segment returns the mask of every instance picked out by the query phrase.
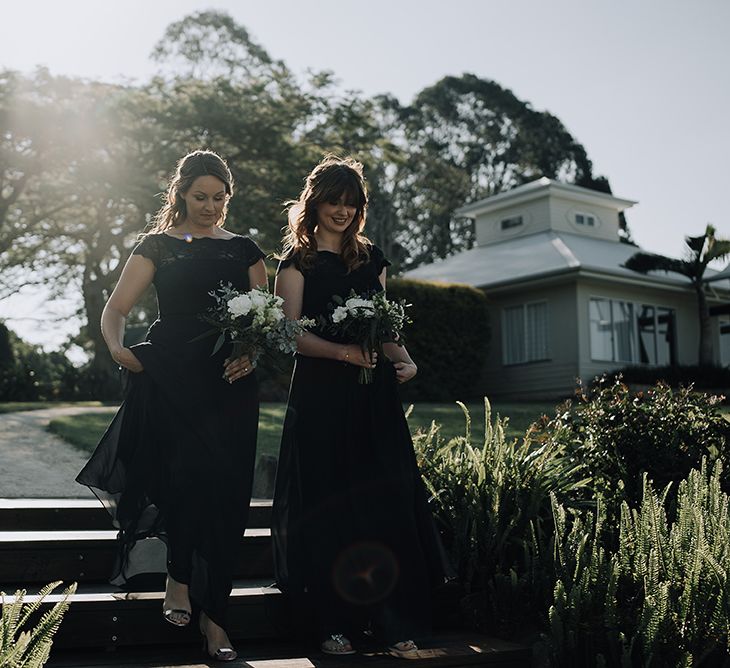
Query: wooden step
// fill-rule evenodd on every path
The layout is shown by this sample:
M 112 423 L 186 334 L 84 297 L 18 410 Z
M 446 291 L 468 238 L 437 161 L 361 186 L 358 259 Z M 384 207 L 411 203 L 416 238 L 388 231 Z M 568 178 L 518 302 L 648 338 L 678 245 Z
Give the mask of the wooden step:
M 106 582 L 110 576 L 116 553 L 116 531 L 112 530 L 98 531 L 0 531 L 0 584 L 5 591 L 30 584 L 62 580 L 83 583 Z M 238 579 L 257 578 L 273 578 L 273 563 L 270 528 L 247 529 L 239 545 L 239 557 L 234 577 Z M 158 540 L 149 542 L 149 547 L 160 553 L 160 564 L 165 565 L 164 544 Z
M 177 628 L 165 621 L 161 614 L 164 595 L 162 591 L 138 592 L 131 593 L 116 591 L 109 587 L 80 586 L 74 596 L 54 641 L 54 649 L 92 647 L 107 648 L 175 643 L 196 643 L 200 640 L 199 631 L 192 625 L 186 628 Z M 234 582 L 228 613 L 228 629 L 232 638 L 245 640 L 274 638 L 288 634 L 284 598 L 278 589 L 268 586 L 271 580 Z M 61 599 L 60 593 L 48 596 L 42 610 Z M 31 602 L 37 598 L 29 594 L 25 600 Z M 14 596 L 6 596 L 6 601 L 10 602 Z
M 97 499 L 16 499 L 0 498 L 0 531 L 36 531 L 112 529 L 111 520 L 109 515 Z M 248 524 L 250 528 L 268 528 L 270 524 L 272 501 L 268 499 L 252 499 Z
M 532 665 L 530 648 L 481 635 L 461 633 L 443 633 L 421 643 L 417 658 L 409 659 L 406 664 L 414 668 L 421 666 L 428 668 L 475 668 L 482 666 L 493 668 L 528 668 Z M 358 646 L 359 654 L 342 657 L 325 655 L 314 647 L 281 639 L 273 642 L 236 642 L 239 658 L 232 666 L 255 668 L 352 668 L 356 667 L 391 668 L 404 665 L 402 660 L 391 658 L 381 646 Z M 200 668 L 214 664 L 205 660 L 198 646 L 182 646 L 178 644 L 171 646 L 136 648 L 122 647 L 113 652 L 62 650 L 55 645 L 47 668 L 105 668 L 113 666 L 117 668 Z

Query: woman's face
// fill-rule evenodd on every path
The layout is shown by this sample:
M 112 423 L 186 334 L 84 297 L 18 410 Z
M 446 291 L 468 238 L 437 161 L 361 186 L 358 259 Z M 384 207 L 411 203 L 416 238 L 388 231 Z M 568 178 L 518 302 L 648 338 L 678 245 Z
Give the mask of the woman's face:
M 318 225 L 331 233 L 339 234 L 344 233 L 352 222 L 356 211 L 356 206 L 349 202 L 345 193 L 336 202 L 322 202 L 316 205 Z
M 216 225 L 222 216 L 226 201 L 226 193 L 225 184 L 215 176 L 207 175 L 195 179 L 187 192 L 182 195 L 186 204 L 187 212 L 186 221 L 193 225 L 204 227 L 210 227 Z

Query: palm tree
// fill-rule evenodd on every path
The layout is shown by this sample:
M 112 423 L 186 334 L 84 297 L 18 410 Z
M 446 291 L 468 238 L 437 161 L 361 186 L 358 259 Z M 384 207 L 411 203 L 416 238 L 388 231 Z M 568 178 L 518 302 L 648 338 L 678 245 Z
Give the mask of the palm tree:
M 715 227 L 708 224 L 703 235 L 695 237 L 684 237 L 687 248 L 687 258 L 682 260 L 645 252 L 637 252 L 628 259 L 624 265 L 628 269 L 643 273 L 660 270 L 681 274 L 690 279 L 691 287 L 695 290 L 697 297 L 700 328 L 699 349 L 699 365 L 713 365 L 713 351 L 711 335 L 711 321 L 706 298 L 704 275 L 708 265 L 712 261 L 726 258 L 730 253 L 730 240 L 715 238 Z

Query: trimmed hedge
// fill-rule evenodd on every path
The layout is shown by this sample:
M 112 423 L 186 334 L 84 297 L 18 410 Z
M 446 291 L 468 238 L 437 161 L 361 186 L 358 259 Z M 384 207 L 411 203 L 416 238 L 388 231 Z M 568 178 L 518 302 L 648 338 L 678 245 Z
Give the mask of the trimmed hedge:
M 419 370 L 415 378 L 402 386 L 402 397 L 409 401 L 467 401 L 479 397 L 481 392 L 480 382 L 490 340 L 490 329 L 487 299 L 484 293 L 472 287 L 458 284 L 444 284 L 404 279 L 391 279 L 388 283 L 388 297 L 395 300 L 404 299 L 412 305 L 409 314 L 413 322 L 405 331 L 406 345 Z

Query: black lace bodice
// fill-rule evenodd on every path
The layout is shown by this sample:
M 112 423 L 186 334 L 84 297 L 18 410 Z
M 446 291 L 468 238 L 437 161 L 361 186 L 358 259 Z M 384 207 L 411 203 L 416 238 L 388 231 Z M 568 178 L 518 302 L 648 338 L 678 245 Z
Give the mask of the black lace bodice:
M 197 238 L 187 241 L 162 233 L 146 235 L 134 248 L 133 253 L 146 257 L 154 263 L 156 269 L 154 283 L 157 293 L 160 318 L 168 316 L 196 316 L 215 304 L 209 293 L 219 287 L 221 282 L 230 283 L 239 290 L 249 290 L 248 269 L 265 255 L 250 238 L 238 235 L 229 239 Z
M 309 269 L 302 269 L 297 255 L 281 260 L 277 272 L 293 264 L 304 276 L 304 288 L 302 308 L 302 317 L 316 318 L 329 315 L 334 294 L 346 299 L 352 291 L 361 296 L 371 295 L 383 289 L 378 279 L 383 268 L 391 264 L 379 247 L 373 245 L 370 249 L 370 258 L 367 262 L 349 273 L 339 254 L 328 251 L 319 251 L 313 266 Z M 323 331 L 316 326 L 312 331 L 322 338 L 339 342 L 339 337 Z

